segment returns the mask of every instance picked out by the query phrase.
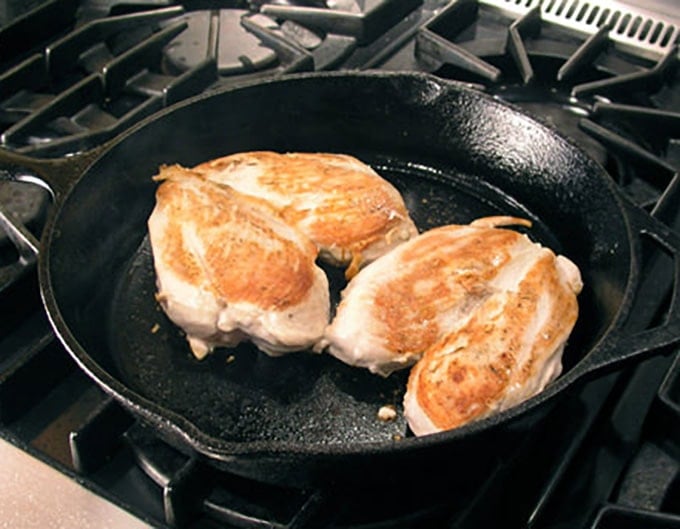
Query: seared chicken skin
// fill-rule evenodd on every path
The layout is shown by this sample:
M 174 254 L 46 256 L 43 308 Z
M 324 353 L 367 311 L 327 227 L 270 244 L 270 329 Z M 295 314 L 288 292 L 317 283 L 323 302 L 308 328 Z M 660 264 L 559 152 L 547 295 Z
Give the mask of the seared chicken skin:
M 164 180 L 157 190 L 156 206 L 147 222 L 157 278 L 158 300 L 170 319 L 184 330 L 193 353 L 200 359 L 216 346 L 232 346 L 249 338 L 264 352 L 275 355 L 311 347 L 319 340 L 329 319 L 329 295 L 327 277 L 316 265 L 317 248 L 307 237 L 284 221 L 267 203 L 241 194 L 227 186 L 206 180 L 199 174 L 178 166 L 162 167 L 157 180 Z
M 328 346 L 328 352 L 349 364 L 364 367 L 383 376 L 418 362 L 412 371 L 405 400 L 405 413 L 413 432 L 420 434 L 445 429 L 509 406 L 539 391 L 561 371 L 561 351 L 577 317 L 576 295 L 582 287 L 579 271 L 569 260 L 531 241 L 520 233 L 494 227 L 509 224 L 530 224 L 525 220 L 505 217 L 491 217 L 478 220 L 469 225 L 452 225 L 433 229 L 407 242 L 363 269 L 346 288 L 334 319 L 327 329 L 320 347 Z M 491 390 L 490 379 L 497 383 Z
M 567 339 L 576 321 L 578 310 L 576 296 L 582 287 L 578 271 L 574 264 L 544 248 L 536 248 L 516 257 L 510 269 L 503 270 L 489 282 L 489 294 L 472 314 L 455 325 L 448 334 L 427 349 L 410 374 L 404 401 L 405 415 L 412 431 L 420 435 L 451 429 L 512 407 L 542 391 L 546 385 L 560 374 L 562 353 Z
M 265 151 L 234 154 L 200 164 L 193 169 L 211 180 L 229 185 L 240 192 L 266 200 L 279 211 L 284 219 L 307 235 L 319 248 L 321 258 L 334 265 L 347 266 L 346 275 L 351 278 L 362 265 L 373 260 L 417 234 L 417 230 L 409 215 L 400 193 L 367 165 L 348 155 L 317 153 L 293 153 L 281 154 Z

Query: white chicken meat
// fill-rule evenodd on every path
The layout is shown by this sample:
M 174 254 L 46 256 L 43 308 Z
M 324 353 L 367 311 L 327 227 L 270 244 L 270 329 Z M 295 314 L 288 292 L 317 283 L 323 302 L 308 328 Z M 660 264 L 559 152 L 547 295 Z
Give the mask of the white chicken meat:
M 371 167 L 349 155 L 325 153 L 278 153 L 266 151 L 255 151 L 234 154 L 203 163 L 193 168 L 208 179 L 228 185 L 242 193 L 264 199 L 277 209 L 284 219 L 308 236 L 319 248 L 321 259 L 338 266 L 347 266 L 346 275 L 351 278 L 362 265 L 375 259 L 417 234 L 417 230 L 407 211 L 403 198 L 395 187 L 376 173 Z
M 200 174 L 178 166 L 162 167 L 157 180 L 163 180 L 157 191 L 155 207 L 148 221 L 148 226 L 158 286 L 157 299 L 169 318 L 185 331 L 195 357 L 202 358 L 216 346 L 232 346 L 249 338 L 264 352 L 274 355 L 312 347 L 321 337 L 328 322 L 330 308 L 328 282 L 324 273 L 315 263 L 317 249 L 308 237 L 289 225 L 266 202 L 241 194 L 229 187 L 207 180 Z
M 432 229 L 407 242 L 363 269 L 346 288 L 334 319 L 327 329 L 319 346 L 346 363 L 363 367 L 382 375 L 413 365 L 404 404 L 406 417 L 416 435 L 452 428 L 511 406 L 537 393 L 561 372 L 561 353 L 578 315 L 576 296 L 582 288 L 580 272 L 571 261 L 532 241 L 525 235 L 497 226 L 530 223 L 511 217 L 490 217 L 477 220 L 469 225 L 453 225 Z

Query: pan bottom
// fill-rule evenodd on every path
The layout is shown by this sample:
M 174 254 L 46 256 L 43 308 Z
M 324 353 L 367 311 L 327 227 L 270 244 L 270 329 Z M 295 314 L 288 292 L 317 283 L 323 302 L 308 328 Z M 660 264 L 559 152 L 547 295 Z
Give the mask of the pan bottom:
M 389 441 L 409 435 L 401 403 L 408 375 L 408 369 L 383 378 L 362 369 L 350 367 L 327 355 L 299 352 L 276 358 L 269 357 L 247 342 L 233 348 L 221 348 L 202 361 L 197 361 L 192 355 L 180 329 L 169 321 L 155 300 L 155 276 L 149 240 L 146 236 L 120 277 L 109 313 L 108 353 L 122 383 L 151 402 L 182 417 L 209 436 L 228 442 L 274 441 L 313 445 Z M 462 174 L 445 173 L 433 167 L 417 166 L 391 159 L 358 155 L 401 191 L 411 215 L 421 232 L 439 225 L 468 222 L 479 217 L 493 215 L 513 215 L 531 219 L 535 225 L 529 232 L 530 237 L 560 252 L 558 242 L 544 225 L 513 199 L 484 183 L 482 179 Z M 327 267 L 333 303 L 337 303 L 345 283 L 341 271 Z M 398 412 L 395 421 L 383 422 L 377 417 L 380 406 L 394 405 Z

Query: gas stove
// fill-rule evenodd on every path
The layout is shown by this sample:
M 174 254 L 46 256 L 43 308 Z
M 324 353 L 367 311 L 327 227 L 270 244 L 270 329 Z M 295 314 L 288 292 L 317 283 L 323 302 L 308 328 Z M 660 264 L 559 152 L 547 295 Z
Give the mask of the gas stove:
M 645 8 L 621 2 L 566 0 L 391 0 L 263 1 L 40 0 L 31 3 L 6 1 L 0 9 L 0 142 L 4 148 L 36 158 L 58 158 L 101 145 L 143 118 L 186 98 L 223 87 L 305 71 L 374 69 L 423 72 L 460 81 L 510 103 L 562 132 L 602 165 L 625 194 L 672 228 L 680 231 L 680 76 L 677 45 L 680 40 L 680 10 L 670 1 L 645 2 Z M 222 473 L 200 459 L 174 450 L 105 394 L 77 366 L 55 338 L 42 309 L 35 270 L 37 241 L 50 206 L 49 195 L 39 186 L 0 181 L 0 299 L 5 309 L 0 324 L 0 437 L 8 443 L 7 453 L 23 461 L 45 464 L 76 488 L 124 513 L 121 524 L 201 528 L 224 527 L 488 527 L 680 527 L 680 359 L 673 348 L 582 384 L 475 488 L 452 498 L 443 485 L 436 494 L 405 480 L 389 490 L 289 489 Z M 640 329 L 663 320 L 673 281 L 673 259 L 652 247 L 645 253 L 643 292 L 630 324 Z M 73 492 L 65 492 L 60 502 L 68 504 Z

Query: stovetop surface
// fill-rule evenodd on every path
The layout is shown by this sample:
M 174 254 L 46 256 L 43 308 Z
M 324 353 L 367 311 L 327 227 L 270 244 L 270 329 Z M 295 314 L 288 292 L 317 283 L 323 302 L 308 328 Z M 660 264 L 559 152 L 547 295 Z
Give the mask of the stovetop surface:
M 430 499 L 417 495 L 418 483 L 400 483 L 389 495 L 343 490 L 288 490 L 218 473 L 202 461 L 180 453 L 161 442 L 86 377 L 54 337 L 40 305 L 37 279 L 31 268 L 0 293 L 0 301 L 13 308 L 0 322 L 0 437 L 152 526 L 215 527 L 501 527 L 680 527 L 679 431 L 680 367 L 676 349 L 588 381 L 566 399 L 508 460 L 500 463 L 483 486 L 452 499 L 443 494 Z M 539 24 L 531 14 L 523 18 L 512 10 L 502 10 L 484 2 L 400 3 L 406 14 L 373 36 L 365 27 L 342 32 L 308 31 L 304 24 L 282 22 L 276 7 L 268 20 L 249 15 L 241 26 L 269 42 L 279 58 L 273 75 L 317 69 L 370 68 L 425 71 L 444 77 L 461 80 L 516 105 L 574 138 L 607 169 L 624 193 L 675 229 L 680 229 L 677 213 L 680 157 L 680 101 L 676 47 L 657 57 L 638 56 L 625 47 L 607 46 L 593 37 Z M 111 88 L 114 94 L 135 93 L 116 107 L 108 100 L 78 119 L 18 121 L 3 105 L 4 146 L 35 157 L 59 157 L 65 149 L 87 146 L 117 132 L 117 126 L 100 128 L 109 114 L 126 115 L 144 96 L 153 101 L 149 113 L 173 101 L 161 101 L 150 86 L 166 83 L 178 100 L 198 91 L 231 83 L 231 68 L 242 68 L 244 63 L 225 54 L 213 62 L 183 65 L 179 54 L 170 55 L 162 69 L 130 79 L 125 90 Z M 103 55 L 100 47 L 81 56 L 77 82 L 82 82 L 105 61 L 118 60 L 125 52 L 150 39 L 161 48 L 187 32 L 200 32 L 210 17 L 194 14 L 210 3 L 186 2 L 186 13 L 170 12 L 167 17 L 137 27 L 133 43 L 117 39 Z M 645 265 L 647 296 L 637 305 L 632 324 L 642 328 L 663 318 L 673 267 L 670 257 L 651 252 Z M 38 237 L 49 205 L 47 196 L 15 186 L 0 188 L 0 201 L 5 209 L 21 203 L 15 212 Z M 81 2 L 78 16 L 97 17 L 104 11 L 123 18 L 144 11 L 173 8 L 174 2 L 91 2 Z M 241 79 L 271 74 L 272 56 L 257 49 Z M 1 26 L 45 2 L 5 2 L 0 9 Z M 524 44 L 509 51 L 505 28 L 517 19 Z M 13 99 L 14 108 L 24 112 L 28 103 L 36 101 L 28 87 Z M 660 13 L 679 15 L 672 1 L 644 4 Z M 3 267 L 17 256 L 7 239 L 0 239 Z M 572 59 L 588 40 L 591 62 Z M 196 79 L 194 84 L 177 84 L 177 75 Z M 220 15 L 219 23 L 226 27 L 235 21 Z M 545 9 L 555 12 L 560 4 L 549 1 Z M 55 148 L 43 140 L 50 135 L 58 140 Z M 46 40 L 64 39 L 64 31 Z M 238 9 L 254 9 L 244 2 Z

